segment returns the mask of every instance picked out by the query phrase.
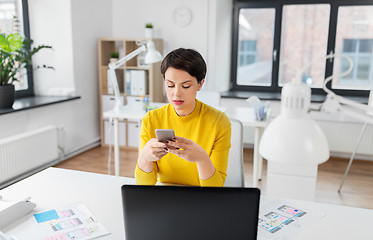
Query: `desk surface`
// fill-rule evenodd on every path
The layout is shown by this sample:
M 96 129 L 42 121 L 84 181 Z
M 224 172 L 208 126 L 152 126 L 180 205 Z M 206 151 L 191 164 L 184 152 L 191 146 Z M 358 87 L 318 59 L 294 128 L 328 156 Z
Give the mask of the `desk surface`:
M 31 201 L 37 204 L 35 211 L 39 212 L 82 201 L 102 223 L 111 234 L 99 239 L 124 239 L 124 223 L 122 213 L 121 186 L 124 184 L 135 184 L 135 180 L 131 178 L 120 177 L 55 168 L 49 168 L 10 186 L 0 191 L 0 195 L 7 199 L 16 199 L 31 195 Z M 346 207 L 335 205 L 291 200 L 301 204 L 316 208 L 326 214 L 323 218 L 305 229 L 297 235 L 290 239 L 300 239 L 304 240 L 311 239 L 366 239 L 373 234 L 370 229 L 373 217 L 373 210 L 357 208 Z M 18 235 L 23 223 L 21 220 L 4 229 L 7 234 L 11 234 Z M 265 196 L 261 196 L 261 201 L 267 201 L 273 198 Z

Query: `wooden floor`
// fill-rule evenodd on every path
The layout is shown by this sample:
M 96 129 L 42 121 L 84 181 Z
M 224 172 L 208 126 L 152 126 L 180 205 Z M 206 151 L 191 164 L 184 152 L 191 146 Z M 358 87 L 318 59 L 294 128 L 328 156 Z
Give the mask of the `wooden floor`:
M 373 162 L 357 160 L 353 162 L 352 166 L 340 194 L 337 191 L 347 165 L 348 159 L 331 158 L 329 161 L 319 166 L 316 194 L 316 201 L 320 202 L 336 204 L 348 206 L 373 209 Z M 55 166 L 61 168 L 106 174 L 108 173 L 108 148 L 97 147 L 90 150 L 65 161 Z M 121 150 L 120 155 L 121 160 L 120 171 L 120 176 L 130 177 L 134 177 L 134 171 L 138 154 L 136 150 Z M 249 187 L 252 183 L 252 149 L 244 149 L 245 186 Z M 265 194 L 266 188 L 266 161 L 264 161 L 263 172 L 263 179 L 259 184 L 263 194 Z M 111 175 L 114 175 L 114 164 L 112 159 L 111 168 Z

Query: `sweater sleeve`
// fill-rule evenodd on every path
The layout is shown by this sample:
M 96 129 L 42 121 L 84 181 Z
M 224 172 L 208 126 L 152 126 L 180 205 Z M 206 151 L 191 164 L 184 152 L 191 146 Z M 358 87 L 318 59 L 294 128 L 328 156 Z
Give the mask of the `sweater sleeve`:
M 139 185 L 154 185 L 157 181 L 157 171 L 158 173 L 157 167 L 157 163 L 153 161 L 153 168 L 152 172 L 149 173 L 145 172 L 138 167 L 138 163 L 135 169 L 135 175 L 136 183 Z M 151 131 L 149 127 L 149 113 L 148 112 L 143 118 L 141 126 L 140 135 L 140 142 L 139 153 L 140 153 L 146 143 L 152 138 L 150 134 L 149 135 L 149 131 Z
M 149 173 L 145 172 L 138 167 L 138 164 L 136 167 L 135 172 L 136 184 L 139 185 L 155 185 L 157 181 L 157 170 L 156 163 L 153 163 L 153 171 Z
M 231 145 L 230 138 L 231 140 L 231 124 L 229 118 L 225 115 L 223 115 L 222 120 L 220 126 L 217 127 L 218 131 L 211 154 L 210 153 L 210 158 L 216 170 L 214 174 L 209 179 L 203 180 L 200 179 L 201 186 L 213 186 L 220 187 L 224 186 L 225 181 L 227 174 L 227 169 L 229 152 Z

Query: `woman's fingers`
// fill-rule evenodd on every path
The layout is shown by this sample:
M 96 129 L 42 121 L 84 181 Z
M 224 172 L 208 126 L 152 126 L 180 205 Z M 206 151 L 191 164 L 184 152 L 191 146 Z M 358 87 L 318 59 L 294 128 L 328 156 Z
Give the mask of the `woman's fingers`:
M 181 149 L 179 148 L 186 149 L 187 145 L 192 141 L 190 140 L 185 138 L 179 137 L 174 137 L 174 141 L 168 141 L 167 146 L 167 147 L 171 146 L 175 148 L 176 149 Z
M 183 158 L 182 156 L 184 152 L 184 150 L 180 150 L 175 148 L 168 148 L 166 151 L 166 153 L 170 153 L 174 154 L 179 157 L 182 158 Z

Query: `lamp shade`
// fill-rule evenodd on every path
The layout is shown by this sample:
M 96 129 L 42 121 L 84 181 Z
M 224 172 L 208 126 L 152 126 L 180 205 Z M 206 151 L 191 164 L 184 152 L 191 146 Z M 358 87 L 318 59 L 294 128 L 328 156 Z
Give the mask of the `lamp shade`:
M 145 56 L 145 62 L 146 64 L 150 64 L 162 61 L 163 58 L 160 52 L 156 50 L 155 45 L 153 41 L 149 41 L 147 44 L 147 52 Z
M 259 150 L 261 155 L 269 161 L 275 162 L 281 164 L 292 164 L 296 165 L 319 164 L 328 160 L 330 155 L 328 144 L 326 137 L 322 130 L 314 120 L 310 118 L 307 112 L 310 104 L 311 89 L 305 83 L 288 83 L 282 88 L 281 107 L 281 114 L 270 123 L 265 130 L 261 139 Z

